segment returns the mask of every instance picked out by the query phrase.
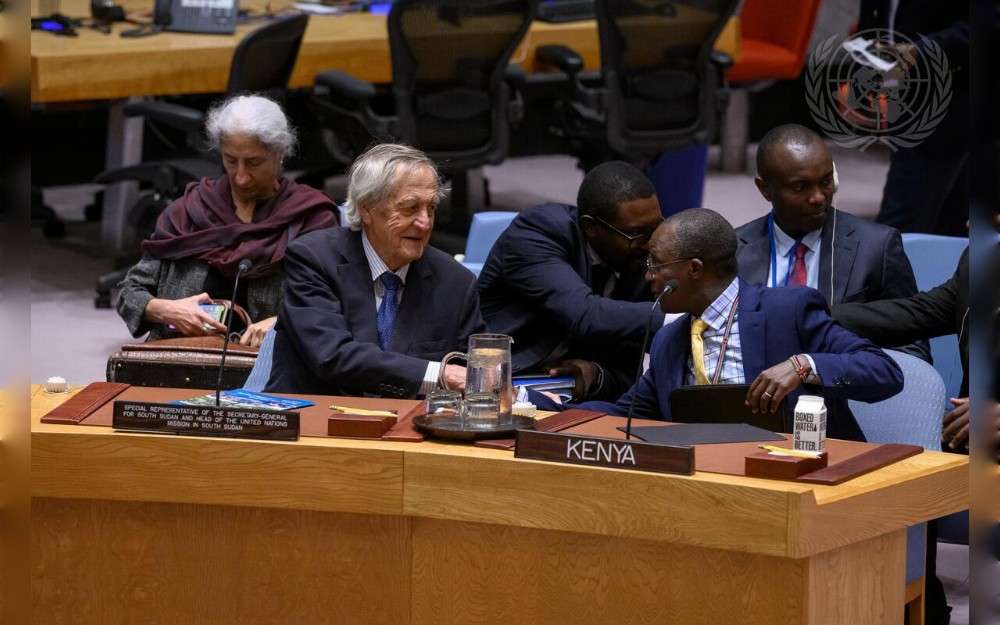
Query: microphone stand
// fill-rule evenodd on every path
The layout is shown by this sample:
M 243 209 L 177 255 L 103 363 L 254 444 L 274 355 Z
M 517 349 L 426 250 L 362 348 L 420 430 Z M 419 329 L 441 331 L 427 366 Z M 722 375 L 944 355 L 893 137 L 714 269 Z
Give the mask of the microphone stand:
M 217 380 L 215 403 L 216 407 L 220 407 L 220 400 L 224 369 L 230 338 L 230 334 L 233 315 L 233 307 L 235 307 L 239 280 L 242 273 L 249 271 L 252 265 L 251 260 L 245 259 L 240 261 L 234 281 L 233 293 L 230 301 L 231 305 L 228 311 L 224 342 Z
M 651 326 L 651 320 L 648 320 L 645 328 L 644 335 L 642 340 L 636 375 L 631 399 L 627 416 L 625 435 L 627 440 L 631 440 L 631 427 L 636 395 L 635 388 L 643 373 L 643 363 L 645 354 L 646 344 L 648 340 Z M 654 301 L 651 312 L 657 310 L 660 300 L 666 295 L 672 292 L 677 288 L 678 284 L 676 280 L 668 280 L 663 289 Z

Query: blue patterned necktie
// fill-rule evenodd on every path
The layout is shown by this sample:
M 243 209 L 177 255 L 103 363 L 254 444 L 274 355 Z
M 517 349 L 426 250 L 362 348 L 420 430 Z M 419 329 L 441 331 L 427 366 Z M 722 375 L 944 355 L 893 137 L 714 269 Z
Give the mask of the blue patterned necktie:
M 377 312 L 377 329 L 380 348 L 387 350 L 391 341 L 398 308 L 398 293 L 402 283 L 401 279 L 394 273 L 387 271 L 378 277 L 384 288 L 382 301 Z

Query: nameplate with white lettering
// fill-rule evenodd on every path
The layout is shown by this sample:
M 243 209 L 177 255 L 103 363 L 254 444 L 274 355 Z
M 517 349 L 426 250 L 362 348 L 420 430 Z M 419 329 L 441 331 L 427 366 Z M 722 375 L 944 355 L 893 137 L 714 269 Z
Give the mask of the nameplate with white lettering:
M 690 475 L 694 472 L 694 447 L 657 444 L 639 441 L 528 430 L 518 430 L 514 457 L 565 463 L 657 472 Z
M 298 440 L 300 428 L 300 416 L 298 412 L 270 410 L 255 408 L 223 407 L 167 404 L 135 401 L 118 400 L 114 402 L 112 427 L 117 430 L 219 437 L 228 438 L 243 438 L 273 440 Z

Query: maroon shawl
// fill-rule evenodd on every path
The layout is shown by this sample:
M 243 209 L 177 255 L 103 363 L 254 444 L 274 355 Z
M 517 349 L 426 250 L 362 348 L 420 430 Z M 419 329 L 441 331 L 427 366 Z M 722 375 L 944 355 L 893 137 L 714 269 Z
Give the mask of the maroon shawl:
M 154 233 L 142 245 L 143 251 L 160 260 L 200 259 L 229 277 L 234 277 L 240 260 L 247 258 L 254 264 L 247 277 L 259 277 L 273 272 L 283 259 L 288 243 L 301 234 L 338 225 L 339 214 L 335 205 L 324 193 L 282 177 L 279 189 L 274 197 L 258 202 L 251 223 L 244 223 L 237 218 L 228 178 L 223 176 L 217 179 L 203 178 L 200 182 L 188 184 L 183 196 L 171 204 L 158 219 Z

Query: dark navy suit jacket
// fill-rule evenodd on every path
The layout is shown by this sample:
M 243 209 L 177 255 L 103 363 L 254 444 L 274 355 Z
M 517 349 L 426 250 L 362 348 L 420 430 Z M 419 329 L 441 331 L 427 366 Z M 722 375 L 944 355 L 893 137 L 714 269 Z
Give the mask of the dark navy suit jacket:
M 918 292 L 911 265 L 903 249 L 900 234 L 896 229 L 869 221 L 835 209 L 831 210 L 822 231 L 817 288 L 831 305 L 850 302 L 864 302 L 912 296 Z M 737 257 L 740 277 L 752 284 L 767 285 L 770 263 L 770 244 L 767 215 L 747 223 L 737 229 L 738 245 Z M 899 348 L 926 361 L 930 361 L 929 345 L 924 340 Z
M 763 370 L 787 360 L 792 355 L 806 353 L 814 359 L 823 387 L 802 386 L 786 398 L 786 405 L 793 408 L 800 394 L 823 395 L 827 408 L 827 435 L 833 438 L 864 441 L 864 436 L 848 406 L 847 399 L 871 402 L 884 400 L 899 392 L 903 385 L 902 372 L 896 363 L 879 348 L 842 328 L 831 319 L 824 299 L 817 291 L 809 288 L 767 288 L 751 285 L 740 279 L 738 318 L 745 381 L 750 384 Z M 640 381 L 614 403 L 586 402 L 578 407 L 601 410 L 615 415 L 626 415 L 634 394 L 635 406 L 633 417 L 671 420 L 669 397 L 672 391 L 685 383 L 690 347 L 690 315 L 684 315 L 660 330 L 653 339 L 649 368 Z
M 638 347 L 648 322 L 655 328 L 663 324 L 663 314 L 650 311 L 651 294 L 642 274 L 620 276 L 610 298 L 594 294 L 591 260 L 575 206 L 549 203 L 523 210 L 495 243 L 478 279 L 482 313 L 490 330 L 513 336 L 512 367 L 514 372 L 534 370 L 547 363 L 556 348 L 566 341 L 570 350 L 564 358 L 583 358 L 600 363 L 612 377 L 610 397 L 615 397 L 629 387 L 639 355 Z
M 302 235 L 289 245 L 284 262 L 286 274 L 285 292 L 276 327 L 272 372 L 266 391 L 340 395 L 377 395 L 395 397 L 412 397 L 418 393 L 429 360 L 438 360 L 451 350 L 465 351 L 469 335 L 486 330 L 479 311 L 475 277 L 450 256 L 430 246 L 409 268 L 388 352 L 378 346 L 374 290 L 370 269 L 362 246 L 361 233 L 342 228 L 333 228 Z

